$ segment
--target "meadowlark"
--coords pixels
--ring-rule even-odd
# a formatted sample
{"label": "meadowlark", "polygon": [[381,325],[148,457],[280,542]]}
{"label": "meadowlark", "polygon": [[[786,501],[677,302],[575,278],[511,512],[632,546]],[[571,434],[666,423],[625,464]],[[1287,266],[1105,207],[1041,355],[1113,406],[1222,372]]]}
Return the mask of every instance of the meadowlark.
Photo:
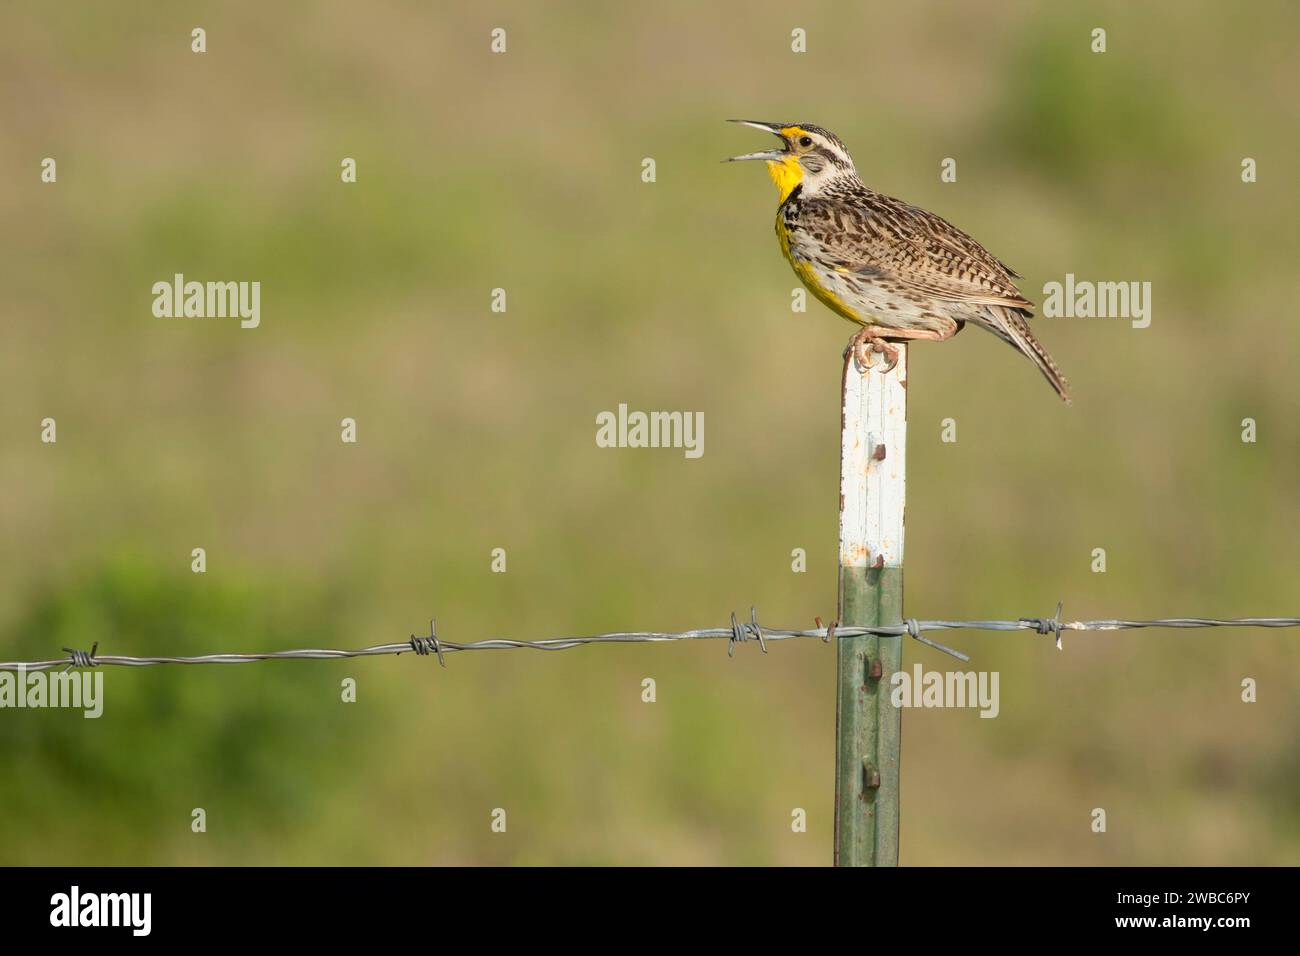
{"label": "meadowlark", "polygon": [[898,355],[890,340],[944,340],[958,333],[968,321],[987,329],[1027,356],[1068,404],[1068,385],[1057,365],[1026,324],[1034,305],[1020,293],[1013,280],[1021,277],[971,237],[936,214],[879,193],[863,183],[843,142],[828,130],[812,125],[733,120],[777,135],[781,147],[733,157],[729,161],[763,160],[781,196],[775,227],[782,251],[805,286],[832,311],[862,326],[850,344],[861,367],[868,365],[867,349],[884,354],[891,369]]}

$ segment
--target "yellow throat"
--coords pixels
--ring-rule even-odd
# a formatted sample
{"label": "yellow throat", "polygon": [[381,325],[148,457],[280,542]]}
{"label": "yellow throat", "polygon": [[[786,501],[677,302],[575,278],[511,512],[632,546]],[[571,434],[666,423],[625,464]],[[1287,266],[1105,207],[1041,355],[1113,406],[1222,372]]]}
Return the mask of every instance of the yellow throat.
{"label": "yellow throat", "polygon": [[768,160],[766,164],[768,171],[780,194],[780,202],[784,202],[804,178],[804,171],[797,158],[792,155],[780,160]]}

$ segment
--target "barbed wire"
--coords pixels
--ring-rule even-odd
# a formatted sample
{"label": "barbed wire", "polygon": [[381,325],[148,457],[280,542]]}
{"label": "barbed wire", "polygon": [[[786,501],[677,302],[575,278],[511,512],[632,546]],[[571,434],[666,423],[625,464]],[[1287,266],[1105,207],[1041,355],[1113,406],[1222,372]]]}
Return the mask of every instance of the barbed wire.
{"label": "barbed wire", "polygon": [[1107,631],[1149,628],[1251,627],[1284,628],[1300,626],[1300,617],[1260,617],[1229,619],[1191,618],[1184,617],[1147,620],[1120,619],[1060,621],[1061,603],[1049,618],[1023,617],[1013,620],[919,620],[911,617],[896,625],[866,626],[816,622],[816,627],[808,629],[773,628],[758,624],[755,607],[750,609],[750,621],[739,621],[733,612],[730,625],[675,632],[634,631],[534,640],[495,638],[467,643],[448,641],[436,635],[436,620],[431,621],[429,636],[412,635],[408,641],[374,645],[357,649],[301,649],[256,653],[221,653],[193,656],[152,656],[98,655],[98,641],[87,651],[64,647],[67,657],[27,662],[0,662],[0,671],[41,671],[62,667],[129,666],[133,667],[169,664],[238,664],[272,660],[324,660],[413,653],[423,657],[433,653],[445,668],[445,654],[463,651],[519,649],[554,651],[594,644],[650,643],[698,640],[728,640],[728,656],[734,655],[735,644],[755,640],[766,654],[768,641],[815,638],[825,641],[866,636],[906,636],[967,663],[970,656],[925,637],[924,632],[948,630],[1025,631],[1054,636],[1057,649],[1061,649],[1063,631]]}

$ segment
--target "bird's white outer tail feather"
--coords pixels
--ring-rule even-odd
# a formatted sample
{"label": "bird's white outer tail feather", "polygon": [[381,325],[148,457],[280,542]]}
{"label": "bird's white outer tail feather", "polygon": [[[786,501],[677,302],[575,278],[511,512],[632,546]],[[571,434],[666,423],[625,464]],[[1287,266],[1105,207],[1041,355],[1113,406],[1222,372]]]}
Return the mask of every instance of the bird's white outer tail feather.
{"label": "bird's white outer tail feather", "polygon": [[988,310],[991,316],[988,328],[1031,359],[1066,404],[1070,404],[1069,385],[1063,373],[1047,351],[1032,334],[1024,317],[1017,309],[990,305]]}

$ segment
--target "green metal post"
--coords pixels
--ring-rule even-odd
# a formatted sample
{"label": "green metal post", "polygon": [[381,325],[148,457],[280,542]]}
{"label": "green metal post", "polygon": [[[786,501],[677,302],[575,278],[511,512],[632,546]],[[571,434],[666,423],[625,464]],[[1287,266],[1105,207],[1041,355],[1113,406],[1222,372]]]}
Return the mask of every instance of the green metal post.
{"label": "green metal post", "polygon": [[[899,345],[899,361],[891,371],[882,371],[883,361],[875,356],[871,370],[860,371],[851,352],[845,361],[843,395],[839,582],[839,621],[848,626],[896,625],[902,621],[907,359],[905,345]],[[893,866],[898,860],[901,711],[890,704],[891,675],[902,669],[901,638],[868,636],[837,640],[836,777],[835,864],[846,866]]]}

